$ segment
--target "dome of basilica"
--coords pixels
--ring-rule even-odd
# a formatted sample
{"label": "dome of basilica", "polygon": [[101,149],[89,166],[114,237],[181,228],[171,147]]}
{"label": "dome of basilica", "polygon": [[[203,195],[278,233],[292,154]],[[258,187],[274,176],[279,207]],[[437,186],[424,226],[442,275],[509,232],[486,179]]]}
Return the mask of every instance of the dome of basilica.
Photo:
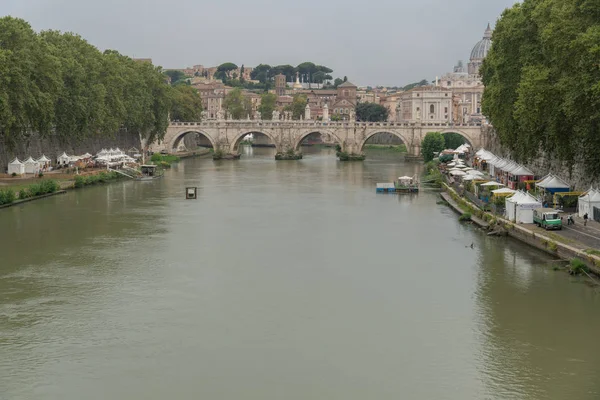
{"label": "dome of basilica", "polygon": [[474,47],[471,53],[470,60],[480,60],[484,59],[487,55],[491,47],[491,43],[492,31],[489,24],[488,24],[487,28],[484,34],[483,39],[478,42]]}

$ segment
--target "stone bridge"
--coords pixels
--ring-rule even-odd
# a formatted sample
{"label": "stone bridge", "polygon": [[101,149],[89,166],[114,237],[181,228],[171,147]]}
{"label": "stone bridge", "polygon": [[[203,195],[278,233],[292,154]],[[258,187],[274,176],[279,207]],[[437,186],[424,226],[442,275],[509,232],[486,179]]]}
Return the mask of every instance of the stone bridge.
{"label": "stone bridge", "polygon": [[483,147],[486,143],[486,125],[476,124],[407,123],[385,122],[378,123],[364,122],[330,122],[308,121],[268,121],[246,120],[211,120],[200,122],[172,122],[168,128],[163,140],[150,145],[149,149],[155,152],[163,150],[174,153],[185,134],[198,134],[205,137],[216,151],[220,151],[225,154],[238,155],[240,144],[245,136],[251,133],[256,134],[262,134],[268,137],[275,146],[278,153],[282,153],[292,150],[299,153],[302,141],[309,135],[315,133],[326,134],[340,145],[343,151],[350,154],[362,154],[363,148],[368,139],[378,133],[387,133],[397,136],[406,146],[410,156],[418,158],[420,154],[422,141],[427,132],[455,133],[460,134],[475,148]]}

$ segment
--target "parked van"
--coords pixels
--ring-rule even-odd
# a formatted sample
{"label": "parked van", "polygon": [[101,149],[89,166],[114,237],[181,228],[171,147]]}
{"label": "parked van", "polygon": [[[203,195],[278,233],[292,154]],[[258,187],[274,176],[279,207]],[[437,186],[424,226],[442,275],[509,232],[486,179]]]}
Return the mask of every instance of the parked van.
{"label": "parked van", "polygon": [[547,230],[553,229],[562,230],[562,221],[557,210],[552,209],[548,208],[539,208],[533,210],[533,220],[535,224]]}

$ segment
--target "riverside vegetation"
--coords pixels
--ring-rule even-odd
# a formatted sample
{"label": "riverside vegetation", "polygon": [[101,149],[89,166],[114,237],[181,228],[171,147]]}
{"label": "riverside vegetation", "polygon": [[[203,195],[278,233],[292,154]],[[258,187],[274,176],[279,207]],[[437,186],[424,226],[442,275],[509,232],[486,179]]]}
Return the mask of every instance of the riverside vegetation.
{"label": "riverside vegetation", "polygon": [[75,142],[91,137],[115,135],[120,129],[146,139],[150,142],[163,137],[169,124],[169,112],[174,119],[191,120],[200,120],[201,102],[199,93],[192,88],[180,85],[170,86],[160,67],[156,67],[148,62],[138,62],[113,50],[100,51],[76,34],[49,30],[36,33],[25,20],[4,16],[0,21],[0,138],[8,149],[13,149],[34,131],[42,138],[53,137],[64,143]]}
{"label": "riverside vegetation", "polygon": [[54,193],[60,190],[60,186],[56,181],[47,179],[40,182],[31,184],[18,190],[11,188],[0,190],[0,205],[4,205],[11,204],[18,200],[24,200],[30,198],[37,197],[42,195]]}

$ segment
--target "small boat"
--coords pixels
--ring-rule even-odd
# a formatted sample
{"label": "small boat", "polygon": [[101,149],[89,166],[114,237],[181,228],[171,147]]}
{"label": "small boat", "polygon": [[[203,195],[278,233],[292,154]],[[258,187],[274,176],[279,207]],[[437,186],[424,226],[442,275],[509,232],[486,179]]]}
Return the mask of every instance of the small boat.
{"label": "small boat", "polygon": [[163,171],[159,170],[157,170],[157,166],[155,165],[142,165],[141,168],[141,174],[136,180],[144,181],[148,181],[156,179],[163,177],[164,173]]}
{"label": "small boat", "polygon": [[398,180],[392,183],[377,183],[376,188],[377,193],[419,193],[419,184],[416,178],[414,177],[403,176],[398,178]]}
{"label": "small boat", "polygon": [[401,193],[419,193],[419,183],[415,177],[402,176],[398,178],[398,179],[395,183],[396,192]]}

